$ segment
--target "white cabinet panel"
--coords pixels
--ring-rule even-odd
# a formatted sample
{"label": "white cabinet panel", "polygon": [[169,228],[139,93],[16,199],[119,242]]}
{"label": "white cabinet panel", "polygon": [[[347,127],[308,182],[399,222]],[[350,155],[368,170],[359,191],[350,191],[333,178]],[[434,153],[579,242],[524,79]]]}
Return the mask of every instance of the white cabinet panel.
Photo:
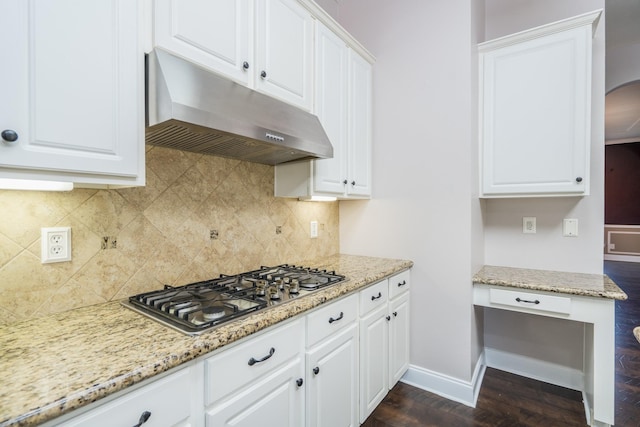
{"label": "white cabinet panel", "polygon": [[253,65],[250,49],[253,28],[253,17],[251,13],[249,0],[216,1],[204,0],[155,0],[155,45],[201,64],[245,85],[249,85],[250,70]]}
{"label": "white cabinet panel", "polygon": [[256,3],[256,70],[259,74],[256,78],[256,89],[282,99],[307,110],[311,110],[312,92],[313,19],[310,13],[295,0],[263,0]]}
{"label": "white cabinet panel", "polygon": [[307,427],[313,427],[358,426],[358,326],[354,318],[348,327],[307,352]]}
{"label": "white cabinet panel", "polygon": [[553,195],[587,195],[589,188],[589,158],[591,142],[591,68],[593,23],[600,16],[598,12],[541,27],[478,45],[480,53],[481,166],[481,194],[486,197]]}
{"label": "white cabinet panel", "polygon": [[405,292],[400,296],[390,301],[389,306],[390,321],[389,326],[389,390],[393,387],[405,373],[409,366],[409,351],[410,347],[409,326],[410,318],[409,297],[409,293]]}
{"label": "white cabinet panel", "polygon": [[[93,176],[92,182],[144,184],[143,154],[144,90],[142,49],[139,34],[142,4],[137,1],[113,0],[98,0],[90,2],[67,0],[40,1],[34,0],[6,0],[0,7],[4,23],[0,30],[0,45],[5,63],[13,66],[3,68],[2,91],[8,102],[0,103],[0,129],[14,129],[19,137],[15,143],[0,143],[0,168],[16,172],[42,171],[60,175],[60,180],[82,182],[78,174]],[[107,176],[102,181],[95,176]]]}
{"label": "white cabinet panel", "polygon": [[77,417],[58,425],[62,427],[106,427],[135,425],[139,420],[143,412],[149,412],[148,420],[144,423],[144,427],[165,427],[169,426],[184,427],[194,425],[189,421],[192,395],[200,390],[192,390],[190,368],[185,368],[179,371],[161,379],[153,381],[149,384]]}
{"label": "white cabinet panel", "polygon": [[364,421],[384,398],[388,391],[388,322],[387,305],[383,304],[360,320],[360,423]]}

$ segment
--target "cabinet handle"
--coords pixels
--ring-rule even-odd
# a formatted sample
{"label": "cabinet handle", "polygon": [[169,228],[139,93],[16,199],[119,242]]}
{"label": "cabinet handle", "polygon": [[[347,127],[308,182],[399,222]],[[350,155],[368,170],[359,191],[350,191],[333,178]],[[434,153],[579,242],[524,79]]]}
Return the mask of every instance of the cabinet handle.
{"label": "cabinet handle", "polygon": [[298,387],[301,387],[303,384],[303,380],[304,379],[300,378],[296,380],[296,383]]}
{"label": "cabinet handle", "polygon": [[371,300],[374,301],[382,297],[382,295],[380,291],[377,296],[373,296],[372,295]]}
{"label": "cabinet handle", "polygon": [[242,66],[244,70],[248,70],[250,67],[249,63],[246,61],[244,61]]}
{"label": "cabinet handle", "polygon": [[351,184],[353,186],[355,186],[356,182],[354,181],[352,181]]}
{"label": "cabinet handle", "polygon": [[330,324],[336,321],[340,320],[344,317],[344,313],[342,312],[340,312],[340,315],[336,318],[331,317],[329,320],[329,322]]}
{"label": "cabinet handle", "polygon": [[397,317],[398,313],[397,311],[394,311],[393,314],[394,317]]}
{"label": "cabinet handle", "polygon": [[582,183],[583,178],[581,177],[577,177],[576,180],[576,182],[580,183],[581,181]]}
{"label": "cabinet handle", "polygon": [[390,321],[391,320],[391,316],[387,315],[386,318],[387,321]]}
{"label": "cabinet handle", "polygon": [[267,75],[266,71],[262,70],[264,71],[261,71],[260,75],[262,79],[266,79]]}
{"label": "cabinet handle", "polygon": [[345,183],[345,186],[348,182],[348,181],[346,178],[343,182],[344,185]]}
{"label": "cabinet handle", "polygon": [[398,287],[402,287],[402,286],[406,285],[406,280],[402,280],[404,281],[398,283]]}
{"label": "cabinet handle", "polygon": [[148,411],[144,411],[141,415],[138,421],[139,422],[132,427],[139,427],[143,424],[147,422],[151,415],[151,412]]}
{"label": "cabinet handle", "polygon": [[250,359],[248,362],[249,367],[250,366],[253,366],[254,364],[262,362],[267,360],[271,357],[272,357],[275,352],[275,348],[271,348],[268,355],[260,359],[256,359],[252,357]]}
{"label": "cabinet handle", "polygon": [[9,129],[7,129],[2,131],[0,135],[1,135],[2,139],[7,142],[14,142],[18,139],[18,135],[16,131]]}
{"label": "cabinet handle", "polygon": [[320,371],[319,367],[314,367],[312,371],[314,375],[317,375]]}
{"label": "cabinet handle", "polygon": [[524,300],[518,297],[516,299],[517,303],[518,302],[534,304],[536,304],[536,305],[540,303],[540,301],[536,299],[537,300],[530,301],[532,300]]}

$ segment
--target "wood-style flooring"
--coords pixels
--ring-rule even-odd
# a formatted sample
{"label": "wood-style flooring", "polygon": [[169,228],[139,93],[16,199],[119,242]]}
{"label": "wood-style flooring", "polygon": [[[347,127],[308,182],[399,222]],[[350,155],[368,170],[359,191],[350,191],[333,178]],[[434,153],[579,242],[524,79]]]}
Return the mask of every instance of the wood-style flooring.
{"label": "wood-style flooring", "polygon": [[[486,372],[475,409],[399,382],[365,422],[362,427],[421,427],[425,426],[442,427],[513,427],[517,426],[546,427],[586,426],[586,420],[581,393],[571,390],[489,368]],[[604,271],[629,295],[629,300],[616,302],[616,410],[615,415],[617,427],[640,427],[640,345],[631,332],[635,326],[640,326],[640,263],[633,263],[605,261]]]}

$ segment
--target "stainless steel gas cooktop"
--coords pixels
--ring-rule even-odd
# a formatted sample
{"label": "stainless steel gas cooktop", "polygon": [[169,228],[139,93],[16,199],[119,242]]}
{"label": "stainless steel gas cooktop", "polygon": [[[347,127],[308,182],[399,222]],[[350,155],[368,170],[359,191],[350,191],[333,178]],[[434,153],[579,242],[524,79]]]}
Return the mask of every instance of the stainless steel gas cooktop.
{"label": "stainless steel gas cooktop", "polygon": [[123,302],[124,305],[180,331],[192,335],[198,334],[222,324],[265,308],[296,298],[325,287],[345,281],[345,277],[332,271],[301,267],[287,264],[271,267],[266,267],[232,276],[222,275],[218,278],[189,284],[178,287],[167,286],[163,289],[144,293],[129,297],[128,301]]}

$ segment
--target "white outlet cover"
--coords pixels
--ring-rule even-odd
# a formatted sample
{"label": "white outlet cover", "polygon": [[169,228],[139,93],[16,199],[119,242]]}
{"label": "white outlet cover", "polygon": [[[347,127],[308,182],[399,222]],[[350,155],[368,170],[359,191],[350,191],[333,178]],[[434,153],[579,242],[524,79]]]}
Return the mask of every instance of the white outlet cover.
{"label": "white outlet cover", "polygon": [[44,228],[41,228],[41,264],[50,263],[71,261],[71,227],[48,227]]}
{"label": "white outlet cover", "polygon": [[310,224],[310,237],[313,238],[317,238],[318,236],[318,221],[311,221]]}
{"label": "white outlet cover", "polygon": [[522,232],[526,234],[535,234],[536,232],[536,217],[523,217],[523,228]]}

